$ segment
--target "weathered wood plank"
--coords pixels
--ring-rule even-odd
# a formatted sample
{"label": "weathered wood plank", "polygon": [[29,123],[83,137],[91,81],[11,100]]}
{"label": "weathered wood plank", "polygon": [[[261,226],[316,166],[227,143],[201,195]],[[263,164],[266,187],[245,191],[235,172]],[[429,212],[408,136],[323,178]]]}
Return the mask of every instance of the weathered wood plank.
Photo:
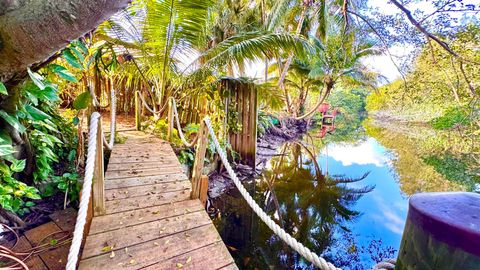
{"label": "weathered wood plank", "polygon": [[165,192],[182,191],[190,192],[191,186],[188,181],[181,181],[177,182],[171,182],[158,184],[138,186],[124,188],[114,189],[110,189],[106,191],[106,201],[125,199],[126,198],[131,198],[141,196],[160,194]]}
{"label": "weathered wood plank", "polygon": [[[42,225],[31,230],[26,232],[25,236],[32,246],[36,246],[40,244],[49,243],[50,240],[56,238],[63,236],[62,234],[54,235],[51,234],[62,231],[54,222],[50,222]],[[43,262],[44,262],[48,269],[53,270],[61,270],[65,269],[66,261],[68,256],[69,246],[67,245],[56,247],[52,247],[52,249],[43,253],[39,255]],[[46,237],[50,235],[50,237]],[[42,242],[40,241],[45,240]]]}
{"label": "weathered wood plank", "polygon": [[122,200],[106,201],[107,214],[120,212],[137,209],[165,204],[175,202],[186,200],[190,198],[189,192],[183,191],[177,191],[173,192],[168,192],[160,194],[155,195],[151,195],[140,197],[126,198]]}
{"label": "weathered wood plank", "polygon": [[104,232],[121,228],[128,227],[143,223],[161,219],[162,218],[169,218],[178,216],[190,212],[195,212],[203,209],[203,207],[198,200],[189,200],[185,201],[177,202],[159,206],[155,206],[136,210],[127,211],[99,217],[96,217],[93,221],[90,230],[90,235],[92,235]]}
{"label": "weathered wood plank", "polygon": [[[26,265],[28,266],[30,270],[48,270],[47,266],[44,263],[39,256],[35,256],[31,257],[25,261]],[[16,246],[14,249],[15,252],[25,252],[31,249],[33,247],[32,246],[25,236],[21,236],[23,237],[20,237]],[[1,259],[0,262],[11,263],[10,261],[5,260]]]}
{"label": "weathered wood plank", "polygon": [[76,210],[72,208],[67,208],[67,209],[54,212],[53,214],[49,215],[50,219],[61,229],[65,231],[73,231],[75,226],[77,214]]}
{"label": "weathered wood plank", "polygon": [[176,233],[184,232],[191,229],[212,223],[206,213],[201,211],[197,211],[172,218],[167,218],[140,224],[133,226],[90,236],[88,237],[84,248],[83,257],[88,258],[110,252],[110,250],[105,251],[104,247],[111,247],[114,251],[118,250],[148,241],[156,239],[160,240],[163,238]]}
{"label": "weathered wood plank", "polygon": [[161,241],[156,240],[147,241],[141,244],[135,245],[128,248],[128,253],[124,251],[120,251],[112,258],[110,258],[110,253],[82,260],[78,269],[94,269],[98,270],[107,269],[112,269],[113,265],[117,269],[137,269],[151,265],[171,258],[189,251],[194,250],[213,243],[222,241],[214,227],[210,224],[187,231],[190,237],[186,236],[184,232],[171,235],[162,239]]}
{"label": "weathered wood plank", "polygon": [[142,169],[147,168],[161,168],[164,166],[174,165],[178,166],[178,161],[173,159],[169,160],[166,160],[149,162],[135,163],[125,163],[109,164],[108,166],[108,171],[121,170]]}
{"label": "weathered wood plank", "polygon": [[[216,269],[232,265],[233,261],[200,201],[190,199],[191,184],[183,172],[181,166],[170,145],[139,136],[133,140],[128,139],[125,145],[115,149],[112,153],[105,180],[106,216],[94,216],[84,248],[79,269],[138,269],[146,267],[150,269],[177,269],[177,262],[190,260],[185,266],[190,269]],[[202,262],[204,256],[209,257]]]}
{"label": "weathered wood plank", "polygon": [[149,176],[164,175],[169,174],[182,173],[183,172],[180,166],[166,166],[162,168],[135,169],[130,170],[114,171],[107,171],[106,176],[109,180],[114,179],[129,177],[140,176]]}
{"label": "weathered wood plank", "polygon": [[182,254],[171,259],[163,261],[145,268],[144,269],[154,270],[159,269],[179,269],[177,268],[186,269],[198,270],[201,269],[217,269],[222,268],[234,262],[231,256],[225,246],[222,242],[217,242],[207,246]]}
{"label": "weathered wood plank", "polygon": [[188,181],[188,178],[182,173],[176,173],[174,174],[162,175],[135,177],[129,177],[114,179],[106,179],[106,189],[113,189],[129,187],[135,186],[148,185],[163,183],[171,182],[184,181]]}

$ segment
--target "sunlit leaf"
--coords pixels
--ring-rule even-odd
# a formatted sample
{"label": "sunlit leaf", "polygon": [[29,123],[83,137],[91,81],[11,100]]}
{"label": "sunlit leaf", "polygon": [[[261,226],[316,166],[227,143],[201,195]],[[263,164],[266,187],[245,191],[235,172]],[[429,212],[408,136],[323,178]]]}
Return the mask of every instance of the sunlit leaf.
{"label": "sunlit leaf", "polygon": [[1,81],[0,84],[0,94],[7,95],[8,95],[8,92],[5,86]]}
{"label": "sunlit leaf", "polygon": [[83,70],[83,66],[82,65],[78,60],[74,54],[73,54],[71,50],[67,48],[63,52],[63,56],[66,61],[73,67]]}
{"label": "sunlit leaf", "polygon": [[21,172],[25,169],[26,161],[25,159],[21,160],[14,160],[10,166],[10,169],[14,172]]}
{"label": "sunlit leaf", "polygon": [[87,91],[77,96],[73,103],[73,107],[78,110],[82,109],[86,109],[88,107],[92,100],[92,98],[89,92]]}
{"label": "sunlit leaf", "polygon": [[26,131],[26,128],[19,122],[17,118],[10,115],[3,110],[0,110],[0,117],[4,119],[4,120],[18,131],[18,132],[23,133]]}

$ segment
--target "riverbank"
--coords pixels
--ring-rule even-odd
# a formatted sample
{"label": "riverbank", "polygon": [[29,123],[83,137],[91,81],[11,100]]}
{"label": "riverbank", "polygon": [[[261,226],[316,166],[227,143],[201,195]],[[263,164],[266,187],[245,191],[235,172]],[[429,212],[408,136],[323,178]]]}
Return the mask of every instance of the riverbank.
{"label": "riverbank", "polygon": [[[298,121],[291,119],[285,119],[282,126],[273,126],[268,129],[265,134],[257,139],[257,143],[256,164],[255,168],[241,164],[234,164],[234,168],[240,180],[244,181],[260,174],[269,160],[277,154],[277,150],[279,146],[288,141],[295,140],[299,138],[306,133],[308,126],[307,121]],[[218,197],[234,187],[234,185],[227,172],[221,166],[219,170],[214,171],[209,174],[209,197],[213,199]]]}

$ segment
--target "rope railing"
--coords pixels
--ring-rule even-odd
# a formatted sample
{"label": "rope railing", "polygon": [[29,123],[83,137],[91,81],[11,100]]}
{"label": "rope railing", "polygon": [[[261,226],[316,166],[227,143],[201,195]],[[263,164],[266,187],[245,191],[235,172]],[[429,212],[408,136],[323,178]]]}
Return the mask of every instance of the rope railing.
{"label": "rope railing", "polygon": [[171,119],[168,120],[171,121],[175,121],[175,122],[177,126],[178,133],[181,140],[186,147],[191,147],[195,145],[197,143],[198,139],[198,132],[196,136],[192,141],[193,142],[188,142],[183,133],[178,113],[175,99],[172,97],[170,97],[170,100],[173,112],[173,118],[175,118],[175,120]]}
{"label": "rope railing", "polygon": [[103,144],[108,150],[112,150],[115,138],[116,126],[116,94],[113,85],[113,80],[114,79],[110,78],[111,88],[111,99],[110,106],[111,104],[110,111],[111,120],[110,123],[110,130],[109,141],[106,140],[105,136],[103,136]]}
{"label": "rope railing", "polygon": [[136,91],[136,93],[140,99],[141,102],[146,109],[151,113],[155,115],[159,115],[162,114],[167,107],[168,105],[168,103],[165,103],[159,111],[156,111],[150,107],[143,96],[143,95],[140,91]]}
{"label": "rope railing", "polygon": [[75,270],[78,261],[80,249],[82,243],[84,230],[86,222],[89,202],[90,201],[95,164],[95,162],[97,147],[103,147],[98,145],[97,144],[98,124],[101,116],[98,112],[94,112],[91,116],[90,121],[87,158],[85,169],[85,174],[77,217],[71,246],[69,251],[66,268],[68,270]]}
{"label": "rope railing", "polygon": [[[103,151],[99,153],[98,150],[103,146],[112,151],[114,145],[116,125],[116,94],[111,80],[112,86],[111,90],[110,127],[110,134],[108,142],[102,130],[101,121],[101,115],[97,112],[92,113],[90,117],[90,121],[88,141],[87,159],[85,169],[84,180],[82,188],[81,195],[73,237],[68,256],[66,268],[68,270],[75,270],[78,262],[80,250],[83,239],[84,233],[89,207],[89,203],[91,198],[94,173],[97,167],[101,165],[100,169],[101,176],[103,180],[103,164],[96,164],[97,154],[103,156]],[[95,95],[92,96],[96,99]]]}
{"label": "rope railing", "polygon": [[227,158],[227,156],[224,150],[220,145],[212,126],[210,119],[206,116],[204,120],[210,135],[211,136],[217,151],[230,177],[239,191],[252,209],[263,222],[279,237],[292,248],[317,267],[323,270],[341,270],[332,264],[316,254],[295,239],[284,230],[267,215],[251,196],[240,181],[230,164]]}

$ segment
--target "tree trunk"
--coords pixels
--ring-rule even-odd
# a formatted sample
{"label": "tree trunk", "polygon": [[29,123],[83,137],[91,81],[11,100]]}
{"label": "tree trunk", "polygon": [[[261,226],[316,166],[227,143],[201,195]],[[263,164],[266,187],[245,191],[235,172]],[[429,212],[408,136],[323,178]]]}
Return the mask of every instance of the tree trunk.
{"label": "tree trunk", "polygon": [[[282,70],[278,83],[278,87],[280,87],[284,92],[287,108],[287,112],[291,112],[291,100],[288,91],[285,86],[284,81],[286,77],[289,67],[293,61],[294,53],[290,54]],[[299,38],[306,15],[309,5],[305,3],[297,26],[296,32],[296,36]]]}
{"label": "tree trunk", "polygon": [[126,7],[130,0],[18,0],[0,0],[0,60],[0,81],[6,81],[12,78],[15,74],[23,72],[33,64],[43,62],[65,46],[71,41],[87,33],[118,11]]}

